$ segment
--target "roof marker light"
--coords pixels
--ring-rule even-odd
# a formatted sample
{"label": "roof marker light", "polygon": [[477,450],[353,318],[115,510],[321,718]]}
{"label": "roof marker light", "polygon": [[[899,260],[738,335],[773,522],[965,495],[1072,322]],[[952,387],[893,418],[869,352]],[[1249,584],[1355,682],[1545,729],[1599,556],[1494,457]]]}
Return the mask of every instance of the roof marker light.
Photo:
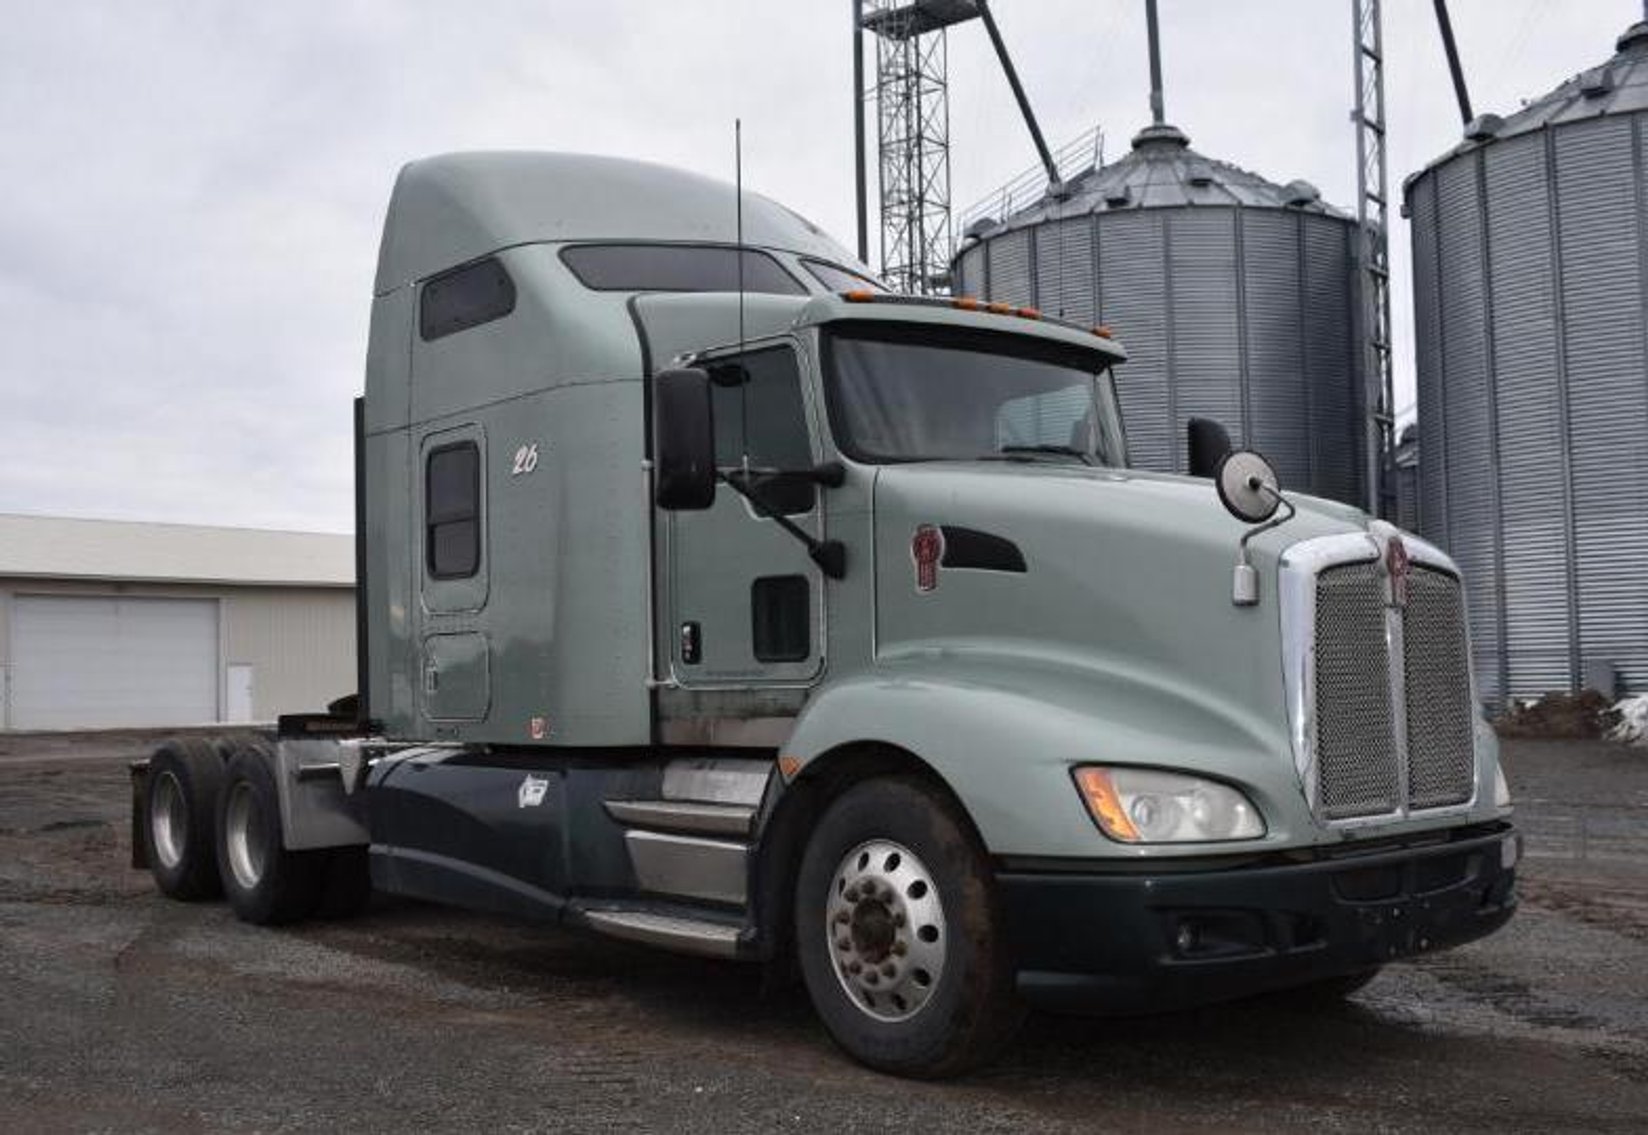
{"label": "roof marker light", "polygon": [[1091,331],[1095,336],[1106,339],[1113,339],[1113,334],[1112,329],[1106,325],[1098,325],[1091,328]]}

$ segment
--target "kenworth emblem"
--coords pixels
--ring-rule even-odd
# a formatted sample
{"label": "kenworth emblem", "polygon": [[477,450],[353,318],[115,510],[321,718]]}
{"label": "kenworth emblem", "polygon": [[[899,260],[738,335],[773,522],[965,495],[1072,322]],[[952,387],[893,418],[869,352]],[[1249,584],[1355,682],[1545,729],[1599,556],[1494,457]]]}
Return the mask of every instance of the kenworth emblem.
{"label": "kenworth emblem", "polygon": [[941,530],[936,526],[923,524],[916,529],[911,542],[911,551],[916,573],[916,588],[919,593],[932,592],[937,587],[939,566],[944,552],[944,540]]}
{"label": "kenworth emblem", "polygon": [[1408,586],[1411,573],[1411,558],[1401,536],[1392,535],[1386,544],[1385,567],[1389,582],[1389,603],[1393,608],[1404,609],[1408,602]]}

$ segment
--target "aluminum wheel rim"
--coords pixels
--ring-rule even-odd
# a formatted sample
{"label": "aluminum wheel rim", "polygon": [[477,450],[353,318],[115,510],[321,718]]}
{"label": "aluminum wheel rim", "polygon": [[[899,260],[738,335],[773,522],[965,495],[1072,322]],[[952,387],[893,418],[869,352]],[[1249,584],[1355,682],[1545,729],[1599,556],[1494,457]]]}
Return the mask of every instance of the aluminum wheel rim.
{"label": "aluminum wheel rim", "polygon": [[238,884],[246,891],[256,887],[264,872],[264,854],[262,846],[252,830],[256,822],[257,807],[249,784],[242,782],[233,785],[225,814],[226,851],[230,866]]}
{"label": "aluminum wheel rim", "polygon": [[947,959],[947,927],[934,878],[924,863],[909,848],[889,840],[872,840],[859,845],[844,856],[834,874],[826,907],[824,932],[832,968],[851,1002],[863,1013],[882,1022],[902,1022],[915,1016],[927,1005],[940,984]]}
{"label": "aluminum wheel rim", "polygon": [[156,780],[150,799],[150,826],[154,851],[161,864],[168,869],[175,868],[182,860],[187,840],[187,812],[182,788],[173,772],[162,772]]}

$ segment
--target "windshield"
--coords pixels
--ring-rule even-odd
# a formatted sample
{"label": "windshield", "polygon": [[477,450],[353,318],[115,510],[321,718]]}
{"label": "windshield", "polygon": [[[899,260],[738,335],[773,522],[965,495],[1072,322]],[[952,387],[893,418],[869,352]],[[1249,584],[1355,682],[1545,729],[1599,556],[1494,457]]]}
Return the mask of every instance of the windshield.
{"label": "windshield", "polygon": [[878,463],[929,460],[1048,460],[1125,467],[1126,457],[1120,413],[1108,364],[1097,353],[1009,334],[914,325],[851,324],[829,335],[826,374],[832,423],[842,452],[858,460]]}

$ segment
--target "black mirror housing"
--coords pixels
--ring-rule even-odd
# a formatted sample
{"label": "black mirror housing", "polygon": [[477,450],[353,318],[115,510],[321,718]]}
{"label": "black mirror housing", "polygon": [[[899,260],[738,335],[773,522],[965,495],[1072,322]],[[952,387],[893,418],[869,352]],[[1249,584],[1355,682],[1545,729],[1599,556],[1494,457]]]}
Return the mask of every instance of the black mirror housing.
{"label": "black mirror housing", "polygon": [[655,502],[663,510],[704,510],[713,506],[716,486],[715,444],[709,374],[701,368],[662,370],[653,379],[653,445]]}
{"label": "black mirror housing", "polygon": [[1188,423],[1188,442],[1189,476],[1214,478],[1220,464],[1233,448],[1229,433],[1222,424],[1211,418],[1191,417]]}

